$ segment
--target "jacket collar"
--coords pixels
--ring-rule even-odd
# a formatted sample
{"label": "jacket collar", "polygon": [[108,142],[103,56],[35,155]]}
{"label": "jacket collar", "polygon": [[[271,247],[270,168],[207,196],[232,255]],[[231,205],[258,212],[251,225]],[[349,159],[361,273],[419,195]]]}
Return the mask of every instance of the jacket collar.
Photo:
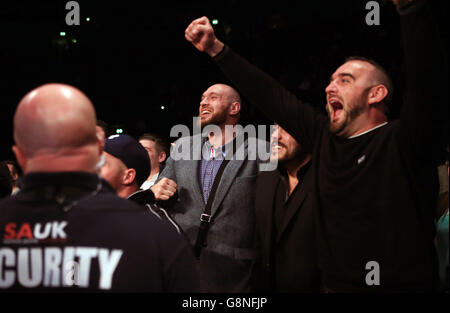
{"label": "jacket collar", "polygon": [[96,174],[85,172],[34,172],[28,174],[23,177],[22,182],[22,186],[24,190],[31,189],[35,188],[39,186],[53,185],[73,187],[80,187],[90,189],[94,189],[98,186],[99,178]]}
{"label": "jacket collar", "polygon": [[[301,182],[303,177],[304,177],[311,165],[311,161],[310,161],[307,163],[298,170],[297,175],[299,182]],[[284,168],[279,164],[277,169],[283,179],[287,179],[287,172],[285,168]]]}
{"label": "jacket collar", "polygon": [[134,201],[139,204],[143,205],[150,204],[155,202],[155,198],[154,194],[151,189],[146,189],[148,190],[139,190],[130,195],[127,199]]}
{"label": "jacket collar", "polygon": [[84,192],[90,192],[97,189],[100,181],[102,192],[109,192],[116,193],[109,184],[108,182],[101,178],[96,174],[78,171],[79,172],[35,172],[27,174],[22,177],[21,188],[24,192],[48,186],[53,187],[74,189]]}

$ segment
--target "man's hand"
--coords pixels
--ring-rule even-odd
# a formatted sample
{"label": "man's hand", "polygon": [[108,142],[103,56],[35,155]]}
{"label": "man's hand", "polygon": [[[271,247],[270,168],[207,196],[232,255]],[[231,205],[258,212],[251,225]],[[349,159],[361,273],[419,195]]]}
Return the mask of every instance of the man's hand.
{"label": "man's hand", "polygon": [[190,42],[200,51],[208,53],[212,57],[216,56],[223,48],[224,44],[216,38],[213,28],[209,21],[208,17],[202,17],[195,20],[189,25],[185,31],[185,38]]}
{"label": "man's hand", "polygon": [[158,183],[154,185],[150,188],[154,194],[155,196],[155,200],[167,200],[171,198],[176,192],[177,190],[177,186],[176,182],[167,178],[162,178]]}

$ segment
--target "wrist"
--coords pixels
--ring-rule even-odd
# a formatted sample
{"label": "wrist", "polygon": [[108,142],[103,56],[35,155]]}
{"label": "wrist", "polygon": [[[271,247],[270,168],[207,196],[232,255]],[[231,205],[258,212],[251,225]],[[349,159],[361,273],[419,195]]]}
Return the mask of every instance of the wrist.
{"label": "wrist", "polygon": [[214,42],[210,49],[207,52],[209,56],[213,58],[214,57],[220,53],[223,49],[224,48],[224,44],[219,40],[216,37],[214,41]]}

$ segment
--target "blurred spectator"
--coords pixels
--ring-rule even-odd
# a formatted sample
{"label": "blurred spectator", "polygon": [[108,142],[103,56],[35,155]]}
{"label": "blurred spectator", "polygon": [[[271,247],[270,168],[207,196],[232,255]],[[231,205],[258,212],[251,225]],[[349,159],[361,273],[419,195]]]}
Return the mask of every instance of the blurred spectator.
{"label": "blurred spectator", "polygon": [[10,196],[13,188],[12,180],[10,172],[6,164],[2,162],[1,164],[0,162],[0,198],[4,198],[5,197]]}
{"label": "blurred spectator", "polygon": [[97,126],[101,128],[102,129],[105,136],[105,138],[107,138],[112,135],[114,134],[114,132],[110,125],[106,122],[102,120],[97,120]]}
{"label": "blurred spectator", "polygon": [[145,182],[141,185],[141,189],[148,189],[153,186],[157,179],[160,172],[164,169],[166,159],[169,157],[170,150],[170,146],[164,138],[156,134],[149,134],[147,133],[142,135],[138,140],[148,153],[150,159],[151,167],[151,171],[149,176]]}
{"label": "blurred spectator", "polygon": [[14,195],[15,194],[20,190],[19,185],[20,184],[19,181],[21,176],[21,172],[20,168],[15,161],[9,160],[4,161],[4,163],[5,164],[6,164],[11,174],[13,186],[12,194]]}
{"label": "blurred spectator", "polygon": [[101,175],[112,187],[120,197],[130,199],[137,203],[145,206],[160,219],[166,220],[174,226],[178,233],[181,233],[180,229],[164,209],[160,208],[155,202],[155,198],[153,193],[150,189],[146,190],[140,190],[139,188],[148,176],[150,172],[150,161],[146,149],[136,140],[130,136],[123,134],[121,135],[113,135],[106,139],[104,149],[105,163],[101,168]]}
{"label": "blurred spectator", "polygon": [[105,140],[104,152],[105,158],[105,163],[101,168],[101,175],[113,188],[120,197],[126,198],[133,193],[139,190],[139,186],[146,180],[150,171],[150,164],[148,155],[143,147],[133,138],[127,135],[112,135]]}
{"label": "blurred spectator", "polygon": [[[437,226],[436,243],[439,261],[439,269],[440,287],[440,291],[448,293],[449,291],[449,193],[448,189],[440,195],[438,203],[437,218]],[[441,185],[444,181],[448,184],[449,175],[448,144],[447,147],[447,159],[445,163],[447,176],[441,181]]]}

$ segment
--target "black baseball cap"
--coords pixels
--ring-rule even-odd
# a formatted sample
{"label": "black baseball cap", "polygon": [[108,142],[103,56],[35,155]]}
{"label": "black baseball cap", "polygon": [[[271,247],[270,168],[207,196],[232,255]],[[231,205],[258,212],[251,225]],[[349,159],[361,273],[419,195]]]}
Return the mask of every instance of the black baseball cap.
{"label": "black baseball cap", "polygon": [[136,172],[136,181],[140,187],[146,180],[150,174],[151,164],[148,154],[144,147],[135,139],[129,135],[121,134],[119,135],[113,135],[107,138],[105,141],[104,151],[119,159],[129,168],[133,168]]}

